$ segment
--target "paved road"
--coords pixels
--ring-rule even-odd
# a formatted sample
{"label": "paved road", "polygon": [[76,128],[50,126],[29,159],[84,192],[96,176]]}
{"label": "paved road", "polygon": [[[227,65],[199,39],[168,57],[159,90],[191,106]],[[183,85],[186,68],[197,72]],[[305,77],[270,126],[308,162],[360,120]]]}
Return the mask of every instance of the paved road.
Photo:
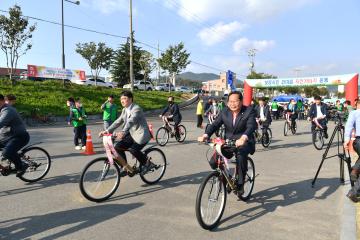
{"label": "paved road", "polygon": [[[209,167],[205,157],[206,147],[197,144],[195,140],[203,131],[195,127],[195,107],[191,107],[184,112],[184,123],[188,130],[188,138],[184,144],[177,144],[173,140],[163,149],[170,164],[162,181],[158,185],[147,186],[137,177],[123,179],[119,189],[112,198],[103,203],[97,204],[88,201],[81,196],[78,185],[79,175],[84,165],[90,160],[103,154],[100,140],[93,135],[100,130],[101,125],[91,125],[95,149],[99,153],[95,156],[83,156],[73,149],[72,138],[72,129],[68,127],[39,128],[31,130],[32,142],[43,141],[43,145],[52,155],[53,164],[48,176],[43,180],[34,184],[26,184],[13,176],[0,178],[0,239],[157,239],[257,239],[339,239],[340,224],[343,202],[343,186],[339,184],[339,162],[335,159],[326,161],[322,169],[316,187],[312,189],[310,183],[320,162],[321,152],[315,150],[310,141],[309,128],[307,122],[300,122],[297,136],[282,136],[282,120],[272,123],[274,141],[270,149],[266,150],[258,145],[257,151],[253,157],[256,167],[256,172],[260,174],[256,179],[252,200],[246,203],[240,201],[233,195],[229,196],[225,212],[218,228],[211,232],[201,229],[196,220],[194,208],[197,190],[204,176],[208,175]],[[156,130],[160,125],[159,119],[149,118]]]}

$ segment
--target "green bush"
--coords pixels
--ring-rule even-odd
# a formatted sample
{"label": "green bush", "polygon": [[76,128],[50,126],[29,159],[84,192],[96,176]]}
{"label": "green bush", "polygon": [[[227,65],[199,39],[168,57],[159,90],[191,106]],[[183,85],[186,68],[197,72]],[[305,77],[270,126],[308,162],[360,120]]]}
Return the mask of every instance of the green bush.
{"label": "green bush", "polygon": [[[67,98],[72,97],[76,98],[79,97],[88,114],[99,114],[102,112],[100,108],[101,104],[105,101],[110,94],[116,95],[115,102],[120,106],[121,106],[119,98],[122,89],[112,89],[103,87],[89,86],[85,86],[67,83],[65,87],[63,87],[63,82],[58,80],[38,81],[29,81],[31,80],[19,81],[13,88],[9,79],[0,79],[0,93],[4,95],[9,94],[14,94],[17,98],[16,108],[21,112],[28,116],[29,116],[34,109],[38,109],[40,115],[49,115],[64,116],[68,115],[69,110],[66,104]],[[150,110],[162,108],[167,104],[167,96],[169,96],[169,92],[151,91],[134,91],[134,101],[138,104],[145,110]],[[176,93],[172,92],[171,95],[175,96],[177,102],[184,101],[187,96],[180,93]]]}

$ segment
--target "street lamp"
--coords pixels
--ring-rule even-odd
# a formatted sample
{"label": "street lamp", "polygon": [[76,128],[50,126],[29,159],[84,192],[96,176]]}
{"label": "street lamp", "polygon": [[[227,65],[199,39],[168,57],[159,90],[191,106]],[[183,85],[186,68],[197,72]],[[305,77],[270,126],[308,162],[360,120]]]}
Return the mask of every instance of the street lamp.
{"label": "street lamp", "polygon": [[62,6],[62,68],[65,69],[65,60],[64,43],[64,1],[77,5],[81,4],[80,3],[80,1],[61,0]]}

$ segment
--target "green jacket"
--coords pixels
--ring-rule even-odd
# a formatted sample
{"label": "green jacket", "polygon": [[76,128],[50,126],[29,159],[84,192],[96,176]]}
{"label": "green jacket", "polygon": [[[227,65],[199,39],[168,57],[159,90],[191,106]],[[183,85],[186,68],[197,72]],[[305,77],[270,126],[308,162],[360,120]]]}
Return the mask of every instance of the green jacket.
{"label": "green jacket", "polygon": [[112,104],[109,102],[105,102],[101,107],[101,108],[104,112],[103,113],[103,120],[106,121],[110,121],[114,122],[117,118],[118,110],[118,106],[116,104]]}
{"label": "green jacket", "polygon": [[[87,124],[87,122],[86,117],[87,119],[86,113],[84,108],[82,107],[79,109],[74,107],[74,108],[71,109],[71,121],[73,126],[75,127],[79,127]],[[82,120],[79,119],[82,118]]]}

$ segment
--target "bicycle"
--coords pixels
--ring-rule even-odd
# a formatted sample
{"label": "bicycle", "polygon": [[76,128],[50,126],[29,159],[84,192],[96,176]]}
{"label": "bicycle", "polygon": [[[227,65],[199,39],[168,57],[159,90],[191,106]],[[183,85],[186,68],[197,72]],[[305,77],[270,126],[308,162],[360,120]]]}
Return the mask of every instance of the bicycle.
{"label": "bicycle", "polygon": [[[226,126],[222,125],[221,126],[218,130],[217,129],[215,133],[216,137],[220,137],[222,139],[226,138],[225,137],[225,127]],[[205,132],[211,123],[212,124],[216,117],[217,116],[215,116],[211,114],[209,114],[208,117],[208,122],[205,128]]]}
{"label": "bicycle", "polygon": [[[27,146],[20,150],[18,153],[22,162],[28,165],[28,167],[23,175],[19,176],[20,179],[25,182],[29,182],[29,183],[38,181],[45,177],[49,171],[51,166],[51,159],[49,153],[44,149],[35,145],[42,143],[38,142]],[[0,170],[1,175],[8,176],[12,174],[16,174],[17,170],[15,169],[15,165],[8,159],[5,158],[1,159]],[[1,147],[0,151],[4,150]]]}
{"label": "bicycle", "polygon": [[180,143],[184,142],[187,134],[185,126],[181,124],[178,125],[178,131],[175,131],[175,124],[169,123],[166,118],[166,117],[161,118],[163,119],[164,125],[157,130],[156,135],[156,140],[157,144],[161,146],[165,146],[168,142],[171,135],[171,138],[175,137],[176,141]]}
{"label": "bicycle", "polygon": [[[121,178],[126,176],[126,170],[122,167],[118,161],[114,161],[114,156],[118,159],[119,155],[114,148],[112,140],[112,134],[105,134],[103,137],[103,142],[106,153],[106,157],[99,157],[89,162],[82,171],[79,184],[80,190],[83,196],[90,201],[97,202],[105,201],[113,195],[119,187]],[[149,166],[145,166],[141,163],[135,158],[135,162],[132,167],[134,175],[139,175],[143,182],[150,185],[156,183],[161,180],[161,179],[165,173],[167,164],[165,154],[159,149],[154,147],[150,147],[142,151],[150,162]],[[146,171],[140,171],[137,169],[143,169],[146,168]]]}
{"label": "bicycle", "polygon": [[295,119],[294,124],[292,124],[292,120],[291,122],[290,117],[288,113],[286,114],[285,115],[284,132],[284,136],[287,136],[288,134],[289,129],[291,131],[293,135],[295,135],[297,130],[297,124]]}
{"label": "bicycle", "polygon": [[260,127],[262,133],[260,135],[259,130],[259,128],[256,129],[254,133],[254,137],[257,143],[261,143],[263,147],[268,148],[271,143],[272,139],[272,132],[270,128],[269,127],[265,127],[261,126]]}
{"label": "bicycle", "polygon": [[[210,154],[214,157],[215,162],[212,162],[208,156],[208,161],[213,170],[203,181],[199,188],[197,195],[195,208],[197,220],[201,227],[208,230],[215,228],[218,224],[223,214],[226,204],[227,194],[234,192],[236,195],[239,190],[237,187],[237,166],[234,170],[229,168],[228,159],[222,155],[222,149],[227,148],[237,151],[234,140],[221,140],[220,142],[206,143],[210,146],[209,150],[213,150],[214,154]],[[242,195],[238,196],[242,201],[247,201],[251,196],[255,180],[255,166],[253,160],[248,156],[247,163],[247,171],[244,182],[244,191]]]}
{"label": "bicycle", "polygon": [[312,133],[312,142],[314,146],[317,150],[322,150],[322,149],[324,145],[324,130],[322,126],[319,123],[316,118],[312,120],[315,123],[316,127]]}

